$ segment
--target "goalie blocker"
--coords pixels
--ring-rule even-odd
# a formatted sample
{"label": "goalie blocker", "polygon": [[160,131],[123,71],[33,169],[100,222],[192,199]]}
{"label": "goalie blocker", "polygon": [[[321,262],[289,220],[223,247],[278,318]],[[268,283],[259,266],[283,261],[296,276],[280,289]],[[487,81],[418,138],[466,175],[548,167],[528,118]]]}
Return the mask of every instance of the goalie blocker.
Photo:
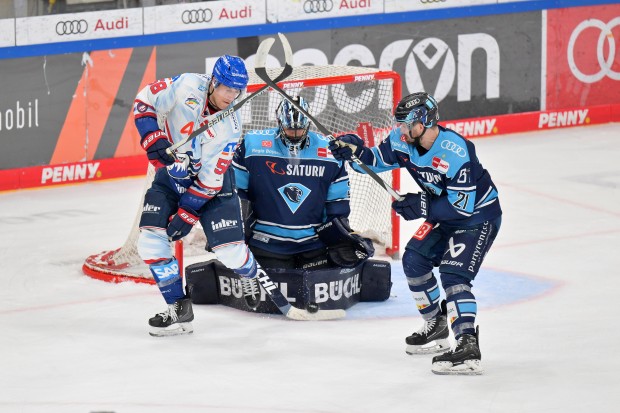
{"label": "goalie blocker", "polygon": [[[351,268],[333,268],[318,270],[284,269],[265,269],[273,281],[278,284],[280,290],[292,305],[302,309],[311,308],[318,304],[320,310],[347,309],[359,302],[384,301],[388,299],[391,291],[391,266],[389,262],[378,260],[366,260]],[[193,304],[220,304],[242,310],[261,313],[280,313],[279,309],[265,297],[265,292],[261,290],[261,302],[255,310],[249,309],[244,299],[242,287],[238,276],[216,260],[186,266],[186,276],[187,290]]]}

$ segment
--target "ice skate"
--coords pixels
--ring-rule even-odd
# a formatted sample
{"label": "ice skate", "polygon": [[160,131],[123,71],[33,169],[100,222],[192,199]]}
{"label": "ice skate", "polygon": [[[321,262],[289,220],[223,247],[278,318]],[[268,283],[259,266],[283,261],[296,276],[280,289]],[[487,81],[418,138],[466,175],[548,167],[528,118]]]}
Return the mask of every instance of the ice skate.
{"label": "ice skate", "polygon": [[254,278],[239,277],[241,282],[244,298],[248,307],[253,310],[256,310],[260,303],[261,294],[259,285],[258,284],[258,276],[260,276],[260,268],[259,271]]}
{"label": "ice skate", "polygon": [[410,355],[417,355],[432,354],[447,351],[449,348],[449,330],[446,313],[446,304],[443,300],[440,305],[440,314],[436,317],[430,320],[425,320],[421,329],[406,338],[406,345],[407,343],[406,353]]}
{"label": "ice skate", "polygon": [[457,341],[455,348],[443,354],[434,357],[432,363],[432,372],[441,375],[479,375],[483,373],[481,362],[481,353],[479,347],[479,330],[476,329],[476,335],[466,334],[461,335]]}
{"label": "ice skate", "polygon": [[169,304],[167,311],[160,313],[149,319],[149,324],[153,329],[148,333],[152,336],[159,337],[189,334],[193,332],[193,328],[191,322],[194,318],[191,301],[189,297],[177,301],[173,304]]}

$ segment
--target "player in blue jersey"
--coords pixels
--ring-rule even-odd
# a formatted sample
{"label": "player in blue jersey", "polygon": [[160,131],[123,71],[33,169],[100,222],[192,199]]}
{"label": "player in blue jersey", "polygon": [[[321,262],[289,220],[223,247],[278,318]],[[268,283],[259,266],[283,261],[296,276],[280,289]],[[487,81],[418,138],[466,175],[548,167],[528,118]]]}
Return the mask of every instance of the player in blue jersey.
{"label": "player in blue jersey", "polygon": [[[249,200],[252,206],[250,248],[263,267],[272,268],[316,269],[337,266],[353,267],[374,253],[371,241],[352,233],[347,219],[350,212],[349,199],[349,181],[344,162],[334,159],[328,150],[328,141],[324,136],[309,130],[310,120],[287,100],[283,100],[277,108],[276,115],[278,126],[270,129],[249,131],[235,154],[233,162],[237,186],[241,194]],[[295,102],[309,112],[309,106],[303,97],[295,97]]]}
{"label": "player in blue jersey", "polygon": [[[424,320],[423,328],[406,338],[408,354],[444,353],[433,358],[432,371],[438,374],[481,374],[479,340],[475,319],[477,312],[476,300],[472,292],[472,283],[500,228],[502,211],[500,207],[497,190],[489,174],[478,160],[473,143],[451,130],[436,124],[439,118],[438,105],[434,98],[426,93],[414,93],[403,98],[396,107],[394,115],[395,126],[389,135],[378,147],[366,148],[360,138],[355,135],[345,135],[330,143],[330,148],[336,159],[350,160],[353,154],[377,172],[400,168],[406,168],[423,192],[406,194],[403,201],[395,201],[392,206],[406,220],[425,220],[408,243],[402,259],[404,271],[418,309]],[[437,280],[431,271],[437,266],[447,300],[441,300]],[[446,352],[449,334],[448,319],[456,340],[456,347]]]}
{"label": "player in blue jersey", "polygon": [[186,295],[178,264],[171,250],[171,242],[181,239],[189,233],[196,222],[200,221],[212,250],[223,264],[239,275],[249,307],[256,305],[260,299],[256,275],[262,271],[245,243],[239,198],[234,186],[234,173],[228,168],[242,133],[241,121],[237,113],[232,114],[179,148],[174,157],[165,152],[173,143],[180,141],[207,122],[208,116],[231,107],[246,88],[248,76],[243,60],[235,56],[223,55],[215,64],[212,75],[187,73],[152,83],[139,92],[134,103],[134,116],[136,125],[149,160],[158,169],[151,187],[146,191],[140,225],[141,232],[138,242],[138,252],[151,271],[168,306],[167,310],[150,319],[151,335],[160,336],[192,333],[193,312],[190,298]]}

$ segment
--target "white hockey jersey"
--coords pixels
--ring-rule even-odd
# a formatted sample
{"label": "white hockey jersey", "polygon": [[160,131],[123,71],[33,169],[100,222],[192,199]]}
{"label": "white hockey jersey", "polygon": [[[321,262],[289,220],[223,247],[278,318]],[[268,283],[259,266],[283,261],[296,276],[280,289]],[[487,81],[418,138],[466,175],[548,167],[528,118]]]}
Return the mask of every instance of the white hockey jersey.
{"label": "white hockey jersey", "polygon": [[[207,92],[212,76],[202,74],[186,73],[176,77],[160,80],[147,86],[138,93],[134,106],[134,115],[136,119],[142,117],[156,117],[160,129],[166,133],[173,143],[180,141],[205,124],[209,115]],[[192,195],[209,199],[219,192],[222,187],[224,174],[229,166],[242,133],[242,125],[238,113],[234,113],[184,145],[180,147],[177,154],[191,153],[191,161],[189,167],[192,172],[191,184],[187,189]],[[177,162],[167,168],[178,170],[170,172],[183,173],[177,169],[188,168],[187,162]]]}

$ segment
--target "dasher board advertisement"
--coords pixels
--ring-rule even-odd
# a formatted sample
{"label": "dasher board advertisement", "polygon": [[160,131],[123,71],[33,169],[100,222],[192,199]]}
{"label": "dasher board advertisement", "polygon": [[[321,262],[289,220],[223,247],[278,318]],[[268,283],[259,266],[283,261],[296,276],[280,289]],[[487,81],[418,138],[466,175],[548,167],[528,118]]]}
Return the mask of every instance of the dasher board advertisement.
{"label": "dasher board advertisement", "polygon": [[0,19],[0,47],[9,47],[15,45],[15,19]]}
{"label": "dasher board advertisement", "polygon": [[373,14],[384,13],[384,5],[383,0],[267,0],[267,19],[271,23],[317,19]]}
{"label": "dasher board advertisement", "polygon": [[133,8],[71,14],[64,14],[40,16],[15,19],[16,31],[16,46],[84,40],[143,35],[142,8]]}
{"label": "dasher board advertisement", "polygon": [[490,4],[497,4],[497,0],[385,0],[385,13],[390,13],[410,11],[418,11],[423,10],[444,8],[459,7]]}
{"label": "dasher board advertisement", "polygon": [[547,15],[547,62],[546,105],[548,110],[579,106],[597,105],[607,103],[620,103],[620,4],[612,5],[548,10]]}
{"label": "dasher board advertisement", "polygon": [[266,23],[266,15],[265,0],[238,0],[234,1],[215,1],[152,7],[144,7],[144,34],[185,31],[236,26],[248,26]]}

